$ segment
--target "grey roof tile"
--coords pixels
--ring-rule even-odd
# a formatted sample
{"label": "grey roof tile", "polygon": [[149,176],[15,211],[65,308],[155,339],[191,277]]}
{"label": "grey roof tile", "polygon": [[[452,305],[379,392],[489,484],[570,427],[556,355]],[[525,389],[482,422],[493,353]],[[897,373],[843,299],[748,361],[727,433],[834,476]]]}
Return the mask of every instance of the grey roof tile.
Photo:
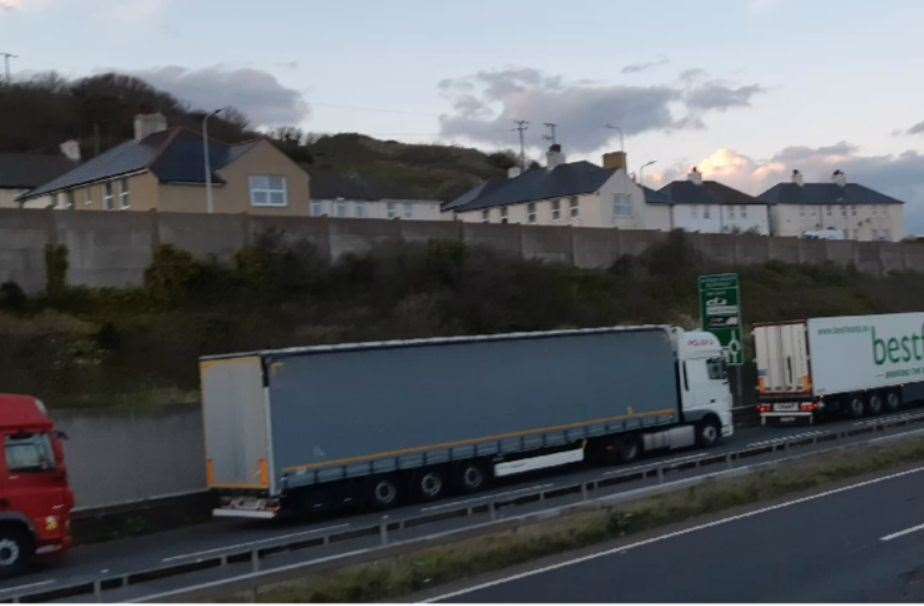
{"label": "grey roof tile", "polygon": [[850,204],[904,204],[904,202],[881,193],[859,184],[849,183],[842,187],[834,183],[805,183],[801,186],[794,183],[778,183],[757,197],[769,204],[827,205]]}
{"label": "grey roof tile", "polygon": [[0,188],[15,189],[30,189],[50,180],[73,168],[76,164],[65,156],[22,153],[0,153]]}
{"label": "grey roof tile", "polygon": [[762,200],[730,187],[712,180],[704,180],[700,185],[687,180],[676,180],[662,187],[659,192],[669,197],[672,204],[732,204],[736,205],[747,204],[766,204]]}

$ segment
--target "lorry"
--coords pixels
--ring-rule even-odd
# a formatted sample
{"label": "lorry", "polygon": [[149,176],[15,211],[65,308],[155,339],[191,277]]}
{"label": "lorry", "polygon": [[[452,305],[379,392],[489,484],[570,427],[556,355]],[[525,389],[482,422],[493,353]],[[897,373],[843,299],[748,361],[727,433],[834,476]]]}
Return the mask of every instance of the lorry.
{"label": "lorry", "polygon": [[924,313],[914,313],[813,318],[789,322],[756,325],[753,330],[756,357],[758,411],[763,425],[770,421],[787,422],[806,420],[811,424],[818,416],[838,414],[853,418],[897,411],[905,405],[924,399]]}
{"label": "lorry", "polygon": [[61,553],[71,546],[70,513],[74,505],[74,495],[68,484],[61,433],[56,431],[43,403],[37,398],[26,395],[0,394],[0,432],[3,442],[4,457],[0,458],[0,576],[7,577],[24,571],[34,556]]}
{"label": "lorry", "polygon": [[208,486],[219,494],[215,516],[265,519],[352,503],[385,509],[405,499],[432,500],[451,491],[465,493],[481,490],[496,478],[583,461],[629,461],[650,450],[712,445],[732,434],[731,399],[721,345],[712,334],[651,325],[316,346],[201,357],[200,362]]}

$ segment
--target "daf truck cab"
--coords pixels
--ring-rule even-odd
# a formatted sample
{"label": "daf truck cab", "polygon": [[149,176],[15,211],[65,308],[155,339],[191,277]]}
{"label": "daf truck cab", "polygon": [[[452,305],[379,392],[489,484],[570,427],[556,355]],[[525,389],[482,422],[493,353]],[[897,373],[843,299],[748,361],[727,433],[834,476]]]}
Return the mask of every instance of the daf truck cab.
{"label": "daf truck cab", "polygon": [[0,458],[0,576],[7,577],[24,571],[34,556],[63,552],[71,546],[70,513],[74,504],[74,496],[68,484],[62,442],[63,435],[56,431],[42,402],[33,396],[0,394],[0,439],[2,439],[4,456]]}

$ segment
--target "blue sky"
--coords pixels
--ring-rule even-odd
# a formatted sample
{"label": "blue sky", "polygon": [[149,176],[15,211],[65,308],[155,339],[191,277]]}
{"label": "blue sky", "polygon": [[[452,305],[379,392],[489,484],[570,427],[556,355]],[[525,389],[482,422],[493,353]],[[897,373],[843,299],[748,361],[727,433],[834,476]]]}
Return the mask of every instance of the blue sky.
{"label": "blue sky", "polygon": [[111,69],[137,73],[196,105],[235,103],[257,124],[295,123],[312,132],[356,131],[407,141],[441,141],[491,148],[511,146],[513,117],[532,121],[527,136],[533,156],[541,154],[544,121],[559,122],[559,137],[569,157],[594,159],[619,143],[602,125],[613,121],[625,129],[631,165],[654,159],[659,162],[645,173],[653,184],[685,173],[695,163],[709,175],[756,194],[797,167],[810,179],[824,180],[833,168],[845,168],[849,177],[909,200],[910,231],[924,231],[924,133],[908,134],[924,118],[924,48],[919,29],[924,20],[924,2],[892,0],[888,2],[767,0],[607,2],[601,1],[460,2],[418,1],[373,2],[104,0],[0,0],[0,49],[21,55],[12,63],[16,78],[54,69],[71,78]]}

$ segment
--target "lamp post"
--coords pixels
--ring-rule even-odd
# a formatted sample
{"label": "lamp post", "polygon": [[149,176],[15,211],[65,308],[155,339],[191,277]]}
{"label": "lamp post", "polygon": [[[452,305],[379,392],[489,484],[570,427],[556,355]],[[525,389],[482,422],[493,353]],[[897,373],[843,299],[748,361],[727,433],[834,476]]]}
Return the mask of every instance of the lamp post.
{"label": "lamp post", "polygon": [[624,144],[624,134],[622,129],[618,126],[607,123],[604,128],[615,130],[618,132],[620,140],[620,151],[625,151]]}
{"label": "lamp post", "polygon": [[645,168],[654,164],[658,161],[656,160],[651,160],[639,167],[639,185],[644,186],[643,176],[643,172]]}
{"label": "lamp post", "polygon": [[209,119],[224,110],[224,108],[219,108],[206,115],[203,119],[202,134],[204,161],[204,173],[206,189],[207,207],[207,213],[211,214],[214,213],[214,207],[212,189],[210,161],[210,152],[208,143],[207,124]]}

